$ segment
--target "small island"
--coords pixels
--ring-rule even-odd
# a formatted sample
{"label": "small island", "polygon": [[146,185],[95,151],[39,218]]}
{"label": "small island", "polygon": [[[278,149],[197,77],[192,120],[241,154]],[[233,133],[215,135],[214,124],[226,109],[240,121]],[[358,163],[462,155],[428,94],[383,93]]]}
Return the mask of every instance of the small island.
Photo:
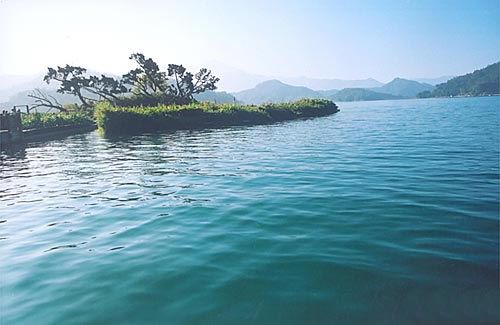
{"label": "small island", "polygon": [[210,70],[203,68],[194,74],[188,71],[182,65],[168,64],[168,71],[161,71],[156,62],[140,53],[135,53],[129,57],[136,62],[137,67],[119,78],[104,75],[98,76],[88,74],[85,68],[67,65],[50,68],[44,78],[46,83],[59,82],[58,93],[72,95],[79,99],[80,103],[67,105],[62,105],[53,97],[37,89],[28,95],[37,102],[31,109],[40,107],[58,112],[50,112],[23,114],[15,108],[11,114],[5,111],[1,114],[6,121],[1,139],[3,144],[19,142],[35,141],[51,135],[86,132],[98,126],[105,135],[126,134],[185,129],[215,128],[231,126],[266,124],[297,119],[324,116],[338,112],[337,104],[328,99],[300,99],[293,102],[275,103],[265,103],[258,105],[245,105],[238,102],[226,103],[201,102],[195,99],[195,95],[215,90],[219,79],[212,74]]}
{"label": "small island", "polygon": [[193,103],[186,105],[160,105],[152,107],[135,106],[131,107],[124,107],[114,106],[107,102],[100,103],[96,106],[95,115],[98,127],[107,134],[117,134],[146,132],[166,130],[216,128],[230,126],[266,124],[290,120],[330,115],[338,111],[337,105],[331,101],[322,99],[303,99],[290,103],[251,105],[229,104],[215,104],[207,102]]}

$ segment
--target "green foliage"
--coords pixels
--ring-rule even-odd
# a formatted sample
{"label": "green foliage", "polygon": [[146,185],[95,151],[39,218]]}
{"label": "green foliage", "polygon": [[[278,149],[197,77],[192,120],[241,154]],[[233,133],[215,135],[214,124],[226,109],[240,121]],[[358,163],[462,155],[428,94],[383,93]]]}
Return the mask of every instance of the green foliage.
{"label": "green foliage", "polygon": [[417,94],[417,98],[428,98],[432,97],[432,92],[430,91],[425,91],[421,92]]}
{"label": "green foliage", "polygon": [[[63,67],[59,66],[56,69],[48,67],[48,71],[43,80],[48,83],[55,81],[59,82],[60,86],[57,91],[58,93],[74,95],[80,100],[82,109],[88,109],[92,108],[98,98],[112,102],[118,99],[118,95],[127,92],[127,88],[119,81],[105,75],[97,76],[86,76],[87,69],[80,67],[67,65]],[[61,112],[66,110],[61,106],[54,97],[38,91],[30,96],[38,101],[38,107],[42,106],[59,109]]]}
{"label": "green foliage", "polygon": [[200,71],[194,75],[186,70],[186,68],[181,65],[169,64],[168,69],[168,76],[173,77],[173,81],[168,88],[168,93],[179,98],[188,99],[192,100],[194,95],[208,90],[212,91],[218,88],[214,85],[220,80],[211,74],[211,71],[205,68],[200,69]]}
{"label": "green foliage", "polygon": [[160,71],[158,64],[150,58],[146,59],[144,55],[140,53],[134,53],[128,58],[135,61],[138,66],[139,67],[130,71],[122,77],[123,83],[132,87],[128,90],[131,91],[136,95],[151,96],[158,93],[162,93],[166,90],[168,79],[165,72]]}
{"label": "green foliage", "polygon": [[61,84],[57,92],[61,93],[74,95],[78,97],[84,107],[91,107],[90,99],[85,97],[82,92],[89,84],[89,80],[85,77],[86,69],[80,67],[67,65],[63,67],[59,66],[55,69],[49,67],[47,73],[43,79],[48,84],[52,81],[57,81]]}
{"label": "green foliage", "polygon": [[56,113],[44,113],[22,114],[22,125],[23,129],[38,129],[54,127],[61,126],[82,126],[95,124],[94,123],[92,116],[85,112],[79,111],[72,111],[74,112]]}
{"label": "green foliage", "polygon": [[474,96],[487,95],[500,94],[500,61],[484,68],[465,75],[460,76],[453,78],[445,83],[439,84],[432,93],[433,97],[465,96]]}
{"label": "green foliage", "polygon": [[150,58],[146,58],[142,53],[134,53],[130,57],[139,67],[130,71],[122,77],[123,84],[131,86],[128,90],[132,92],[136,98],[144,98],[144,102],[150,103],[149,97],[163,98],[163,101],[159,103],[171,104],[193,102],[194,95],[208,90],[215,90],[219,78],[212,75],[211,71],[205,68],[200,69],[196,74],[189,72],[183,65],[169,64],[166,72],[161,71],[157,63]]}
{"label": "green foliage", "polygon": [[87,80],[85,90],[106,100],[110,102],[113,102],[118,99],[118,95],[122,94],[127,92],[128,90],[121,81],[116,80],[103,74],[99,77],[95,76],[90,76]]}
{"label": "green foliage", "polygon": [[[63,105],[64,109],[68,112],[72,113],[77,112],[86,112],[86,110],[81,106],[75,103],[71,103]],[[86,113],[87,115],[89,114],[87,113]]]}
{"label": "green foliage", "polygon": [[[210,70],[203,68],[195,74],[190,73],[181,65],[169,64],[167,72],[161,71],[156,62],[140,53],[135,53],[128,57],[136,62],[137,68],[131,70],[119,80],[104,75],[98,76],[88,76],[85,68],[67,65],[49,69],[43,80],[48,83],[55,81],[59,82],[60,86],[57,92],[76,96],[80,100],[82,108],[89,110],[100,100],[104,100],[114,105],[122,106],[127,105],[155,106],[161,104],[186,104],[194,101],[194,95],[207,91],[215,90],[219,78],[213,76]],[[61,111],[65,111],[64,107],[57,102],[56,98],[39,91],[31,95],[37,102],[37,107],[55,108]],[[122,95],[132,92],[132,97],[128,98]],[[171,81],[167,77],[172,77]]]}
{"label": "green foliage", "polygon": [[169,105],[174,104],[179,105],[183,105],[192,103],[193,101],[189,99],[181,98],[172,95],[161,93],[157,93],[150,95],[146,96],[141,94],[134,94],[130,96],[118,98],[115,102],[115,106],[126,107],[133,106],[137,106],[152,107],[160,105]]}
{"label": "green foliage", "polygon": [[99,127],[109,134],[146,132],[160,130],[191,129],[209,127],[220,127],[234,125],[241,125],[264,124],[306,117],[324,116],[337,112],[338,108],[332,101],[320,99],[304,99],[291,103],[253,105],[198,103],[193,103],[186,105],[161,105],[153,107],[136,106],[132,107],[118,107],[105,102],[98,103],[95,110],[95,118]]}

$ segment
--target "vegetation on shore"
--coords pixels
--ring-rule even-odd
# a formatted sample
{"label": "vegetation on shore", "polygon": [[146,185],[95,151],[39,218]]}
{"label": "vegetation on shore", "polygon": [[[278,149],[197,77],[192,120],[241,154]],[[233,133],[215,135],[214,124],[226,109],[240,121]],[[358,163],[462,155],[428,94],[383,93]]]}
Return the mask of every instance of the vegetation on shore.
{"label": "vegetation on shore", "polygon": [[79,111],[73,111],[69,112],[49,113],[41,113],[23,114],[21,120],[23,129],[41,129],[62,126],[87,126],[94,125],[95,123],[92,115],[87,112]]}
{"label": "vegetation on shore", "polygon": [[417,95],[419,98],[440,97],[470,96],[496,95],[500,94],[500,62],[497,62],[482,69],[476,70],[471,73],[453,78],[446,82],[447,83],[438,84],[433,91],[426,91],[422,92]]}
{"label": "vegetation on shore", "polygon": [[[194,96],[203,92],[215,90],[219,78],[213,75],[210,70],[203,68],[196,73],[189,72],[183,65],[169,64],[166,71],[162,71],[157,63],[151,58],[146,58],[142,53],[134,53],[128,58],[135,62],[136,68],[116,79],[102,74],[98,76],[88,74],[86,69],[82,67],[67,65],[54,68],[49,67],[48,71],[43,80],[48,83],[55,82],[59,83],[58,93],[76,96],[81,103],[77,104],[79,109],[91,111],[98,102],[104,101],[116,106],[128,106],[132,105],[154,106],[160,104],[188,104],[195,101]],[[44,93],[40,90],[36,90],[28,95],[36,101],[32,108],[45,107],[65,112],[69,110],[59,103],[55,97]]]}
{"label": "vegetation on shore", "polygon": [[153,107],[136,106],[130,107],[122,107],[113,105],[108,102],[97,103],[95,110],[95,116],[98,127],[108,134],[117,134],[147,132],[163,130],[192,129],[210,127],[219,127],[241,125],[268,124],[274,122],[310,117],[324,116],[332,114],[338,111],[337,105],[331,101],[322,99],[304,99],[290,103],[251,105],[200,103],[193,103],[186,105],[160,105]]}
{"label": "vegetation on shore", "polygon": [[57,109],[60,113],[52,113],[24,115],[22,121],[24,129],[74,125],[90,125],[96,123],[106,134],[133,133],[163,130],[190,129],[225,126],[262,124],[308,117],[324,116],[338,112],[338,107],[332,101],[324,99],[301,99],[293,102],[253,105],[244,105],[237,103],[234,97],[228,94],[225,104],[219,104],[197,101],[195,96],[215,90],[219,79],[213,75],[210,70],[204,68],[195,74],[190,73],[182,65],[170,64],[165,72],[161,70],[156,62],[140,53],[134,53],[129,58],[135,61],[137,67],[118,79],[104,75],[98,76],[88,75],[85,68],[67,65],[49,69],[43,80],[47,82],[58,82],[60,86],[57,92],[76,96],[81,103],[68,106],[61,105],[54,97],[39,91],[33,92],[31,96],[37,100],[38,107],[42,106],[52,109]]}

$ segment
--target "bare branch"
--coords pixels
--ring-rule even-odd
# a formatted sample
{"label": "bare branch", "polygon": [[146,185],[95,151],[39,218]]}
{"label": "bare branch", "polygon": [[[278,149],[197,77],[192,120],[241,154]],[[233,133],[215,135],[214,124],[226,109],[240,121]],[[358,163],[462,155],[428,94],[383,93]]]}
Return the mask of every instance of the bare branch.
{"label": "bare branch", "polygon": [[61,112],[67,112],[67,108],[66,110],[54,97],[43,92],[39,89],[35,89],[27,96],[36,100],[34,105],[32,105],[32,109],[40,107],[46,107],[50,109],[54,108],[60,111]]}

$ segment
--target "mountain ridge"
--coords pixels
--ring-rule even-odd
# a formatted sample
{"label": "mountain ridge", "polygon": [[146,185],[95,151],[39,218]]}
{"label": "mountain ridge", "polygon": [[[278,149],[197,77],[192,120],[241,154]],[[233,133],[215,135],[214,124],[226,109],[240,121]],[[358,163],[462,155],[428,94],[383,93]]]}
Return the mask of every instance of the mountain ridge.
{"label": "mountain ridge", "polygon": [[417,94],[426,91],[430,91],[434,89],[433,85],[422,83],[412,80],[397,77],[388,83],[380,87],[369,89],[376,92],[389,94],[395,96],[411,98],[416,98]]}
{"label": "mountain ridge", "polygon": [[428,91],[419,93],[418,96],[423,98],[428,97],[443,97],[466,96],[496,95],[500,94],[500,60],[483,68],[475,70],[473,72],[459,76],[453,78],[444,83],[438,84],[432,92]]}
{"label": "mountain ridge", "polygon": [[267,103],[286,102],[293,101],[304,98],[317,98],[328,99],[336,101],[352,101],[375,100],[404,99],[409,97],[379,92],[364,88],[345,88],[341,90],[334,89],[326,90],[313,90],[307,87],[290,85],[276,79],[272,79],[260,83],[253,88],[238,92],[232,94],[236,99],[246,104],[258,104]]}
{"label": "mountain ridge", "polygon": [[326,78],[310,78],[302,76],[303,77],[295,77],[281,78],[282,81],[288,84],[296,86],[304,86],[317,91],[320,90],[343,89],[346,88],[370,88],[379,87],[385,84],[373,78],[348,80],[349,79],[338,79],[334,78],[330,79]]}
{"label": "mountain ridge", "polygon": [[344,102],[355,101],[365,101],[384,100],[405,99],[408,97],[396,96],[391,94],[376,92],[372,90],[363,88],[344,88],[332,96],[331,97],[332,100]]}
{"label": "mountain ridge", "polygon": [[276,79],[272,79],[260,83],[253,88],[234,93],[232,94],[239,100],[248,104],[259,104],[266,103],[287,102],[297,100],[303,98],[321,98],[322,96],[312,89],[302,86],[295,86],[286,84]]}

